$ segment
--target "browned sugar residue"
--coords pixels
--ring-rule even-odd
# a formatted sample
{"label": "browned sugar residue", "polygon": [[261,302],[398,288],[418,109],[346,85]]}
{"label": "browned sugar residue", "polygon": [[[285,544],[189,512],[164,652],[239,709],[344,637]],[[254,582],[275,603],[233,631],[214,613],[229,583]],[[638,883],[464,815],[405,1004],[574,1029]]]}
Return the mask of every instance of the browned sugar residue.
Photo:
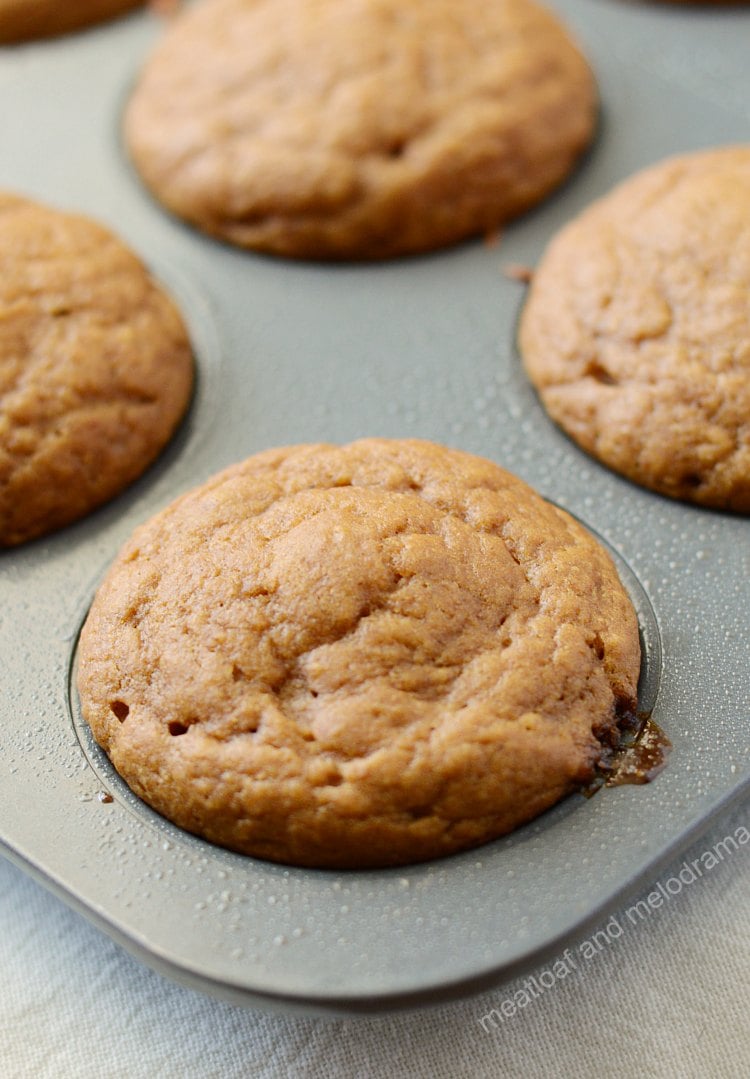
{"label": "browned sugar residue", "polygon": [[651,718],[647,715],[634,742],[622,745],[612,762],[613,768],[605,780],[605,785],[610,787],[628,784],[644,784],[652,781],[665,768],[672,746],[668,737]]}
{"label": "browned sugar residue", "polygon": [[618,724],[621,734],[617,745],[606,748],[598,765],[596,777],[582,792],[588,797],[592,796],[603,786],[611,787],[629,784],[645,784],[654,780],[666,766],[672,745],[668,737],[652,719],[648,712],[630,716],[623,714],[619,716]]}

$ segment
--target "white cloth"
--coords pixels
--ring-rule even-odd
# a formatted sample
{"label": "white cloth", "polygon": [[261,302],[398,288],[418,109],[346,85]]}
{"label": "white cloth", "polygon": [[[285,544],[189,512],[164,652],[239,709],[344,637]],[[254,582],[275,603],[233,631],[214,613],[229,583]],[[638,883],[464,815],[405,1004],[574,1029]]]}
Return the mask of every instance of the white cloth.
{"label": "white cloth", "polygon": [[[477,997],[437,1009],[374,1018],[331,1020],[265,1015],[236,1008],[176,986],[144,967],[15,868],[0,858],[0,1076],[4,1079],[186,1079],[266,1077],[451,1079],[492,1076],[555,1079],[597,1079],[601,1076],[682,1079],[746,1079],[750,1071],[750,846],[746,843],[633,926],[622,908],[615,916],[626,930],[596,955],[488,1033],[479,1019],[511,997],[525,978]],[[686,859],[695,859],[742,826],[750,829],[750,803],[721,818],[688,852],[654,878],[664,884]]]}

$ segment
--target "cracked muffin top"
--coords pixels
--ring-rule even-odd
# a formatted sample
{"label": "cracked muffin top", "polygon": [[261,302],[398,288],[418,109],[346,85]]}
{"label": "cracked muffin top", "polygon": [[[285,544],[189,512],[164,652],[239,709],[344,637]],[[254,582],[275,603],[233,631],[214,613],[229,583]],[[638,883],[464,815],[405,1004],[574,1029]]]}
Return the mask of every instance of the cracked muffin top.
{"label": "cracked muffin top", "polygon": [[0,193],[0,547],[18,544],[66,525],[113,497],[140,475],[169,440],[190,399],[193,377],[191,347],[178,311],[135,255],[107,230],[81,216],[59,212],[13,195]]}
{"label": "cracked muffin top", "polygon": [[592,136],[596,107],[595,85],[588,65],[558,20],[530,0],[444,0],[407,4],[400,0],[206,0],[178,16],[144,69],[127,109],[124,134],[133,159],[146,184],[166,207],[205,231],[242,247],[302,258],[374,259],[437,248],[495,228],[540,200],[567,175]]}
{"label": "cracked muffin top", "polygon": [[116,560],[94,601],[80,640],[78,684],[83,715],[122,776],[139,796],[184,829],[249,855],[306,866],[359,867],[404,864],[458,851],[508,832],[591,779],[605,747],[618,740],[618,725],[634,708],[640,656],[636,616],[608,555],[584,528],[492,462],[427,442],[371,439],[344,446],[308,445],[266,451],[222,472],[139,528]]}
{"label": "cracked muffin top", "polygon": [[728,510],[750,513],[750,147],[735,146],[668,159],[630,178],[582,213],[553,240],[535,273],[520,325],[519,342],[526,369],[550,415],[588,452],[635,482],[671,497]]}
{"label": "cracked muffin top", "polygon": [[58,0],[0,0],[0,45],[59,35],[120,15],[143,4],[146,0],[69,0],[65,2]]}

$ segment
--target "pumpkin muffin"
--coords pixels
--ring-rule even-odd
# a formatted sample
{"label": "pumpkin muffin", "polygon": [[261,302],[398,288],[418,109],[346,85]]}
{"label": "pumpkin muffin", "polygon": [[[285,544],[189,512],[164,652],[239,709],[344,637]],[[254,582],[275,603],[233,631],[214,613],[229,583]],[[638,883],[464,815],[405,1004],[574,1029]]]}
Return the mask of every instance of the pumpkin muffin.
{"label": "pumpkin muffin", "polygon": [[156,810],[189,831],[248,855],[304,866],[359,867],[405,864],[459,851],[508,832],[591,780],[597,764],[635,710],[640,658],[637,618],[606,551],[580,524],[488,460],[426,442],[370,439],[344,446],[306,445],[266,451],[224,471],[140,527],[118,557],[95,599],[80,639],[78,685],[83,715],[128,785]]}
{"label": "pumpkin muffin", "polygon": [[168,442],[188,404],[194,382],[190,341],[176,307],[135,255],[109,231],[82,216],[59,212],[18,196],[0,193],[0,547],[18,544],[66,525],[118,494],[144,471]]}
{"label": "pumpkin muffin", "polygon": [[178,16],[142,72],[125,114],[125,138],[138,172],[159,201],[198,228],[242,247],[303,259],[376,259],[439,248],[476,234],[489,232],[541,200],[568,175],[592,136],[596,109],[595,83],[587,63],[556,17],[529,0],[496,0],[483,4],[446,0],[407,4],[399,0],[206,0]]}
{"label": "pumpkin muffin", "polygon": [[630,178],[585,211],[554,238],[535,273],[520,325],[519,343],[526,369],[551,417],[586,451],[633,481],[668,496],[711,507],[750,513],[750,147],[734,146],[668,159]]}

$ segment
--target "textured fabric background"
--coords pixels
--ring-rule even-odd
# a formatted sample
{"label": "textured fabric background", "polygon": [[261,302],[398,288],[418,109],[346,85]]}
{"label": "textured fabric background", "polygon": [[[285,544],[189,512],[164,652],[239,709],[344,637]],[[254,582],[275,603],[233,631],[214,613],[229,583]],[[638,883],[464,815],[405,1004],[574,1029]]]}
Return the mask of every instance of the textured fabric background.
{"label": "textured fabric background", "polygon": [[[525,979],[448,1007],[375,1019],[323,1020],[269,1016],[232,1007],[174,985],[144,967],[4,860],[0,859],[0,1076],[4,1079],[110,1079],[293,1077],[324,1079],[371,1077],[442,1079],[489,1076],[567,1079],[607,1076],[691,1079],[747,1079],[750,1069],[750,846],[746,844],[633,927],[621,910],[615,916],[625,928],[621,936],[498,1027],[486,1034],[478,1020],[518,989]],[[684,857],[695,858],[741,826],[750,829],[750,803],[725,816],[681,858],[654,878],[662,882],[678,871]]]}

